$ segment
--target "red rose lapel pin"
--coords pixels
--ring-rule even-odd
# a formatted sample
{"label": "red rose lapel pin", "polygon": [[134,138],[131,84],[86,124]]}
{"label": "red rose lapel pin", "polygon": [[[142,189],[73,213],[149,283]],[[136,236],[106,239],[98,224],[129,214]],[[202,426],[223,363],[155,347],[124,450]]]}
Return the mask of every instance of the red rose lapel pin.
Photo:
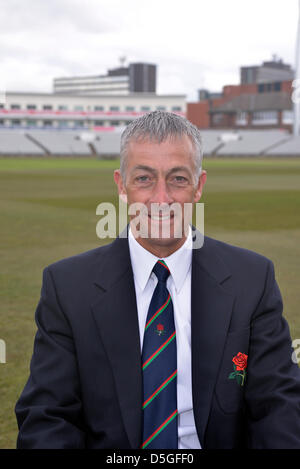
{"label": "red rose lapel pin", "polygon": [[233,368],[234,366],[234,372],[230,373],[228,377],[228,379],[236,379],[237,383],[241,386],[243,386],[245,381],[246,376],[246,372],[247,362],[248,357],[246,354],[239,352],[234,358],[233,356],[232,362],[234,363]]}

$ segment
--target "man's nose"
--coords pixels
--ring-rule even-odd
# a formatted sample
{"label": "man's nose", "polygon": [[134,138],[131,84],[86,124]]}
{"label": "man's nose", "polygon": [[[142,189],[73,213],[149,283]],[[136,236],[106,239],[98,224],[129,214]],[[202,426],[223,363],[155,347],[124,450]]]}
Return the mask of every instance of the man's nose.
{"label": "man's nose", "polygon": [[151,199],[152,202],[157,203],[171,203],[173,199],[172,198],[170,192],[170,191],[166,182],[164,179],[160,179],[155,185]]}

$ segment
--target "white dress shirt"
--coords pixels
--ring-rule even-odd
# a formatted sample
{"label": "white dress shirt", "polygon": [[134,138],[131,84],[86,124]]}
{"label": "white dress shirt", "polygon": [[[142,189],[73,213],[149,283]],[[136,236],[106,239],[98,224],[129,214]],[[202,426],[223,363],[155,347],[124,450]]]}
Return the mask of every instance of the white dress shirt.
{"label": "white dress shirt", "polygon": [[[178,449],[201,449],[200,443],[197,435],[194,418],[192,398],[191,349],[191,280],[192,238],[190,229],[189,235],[182,247],[166,258],[162,258],[166,263],[171,273],[167,280],[167,286],[173,302],[177,349],[177,395],[178,417]],[[137,304],[141,352],[143,343],[144,331],[148,310],[153,293],[157,283],[157,276],[151,271],[159,258],[155,256],[144,248],[137,242],[129,227],[129,247],[135,286]]]}

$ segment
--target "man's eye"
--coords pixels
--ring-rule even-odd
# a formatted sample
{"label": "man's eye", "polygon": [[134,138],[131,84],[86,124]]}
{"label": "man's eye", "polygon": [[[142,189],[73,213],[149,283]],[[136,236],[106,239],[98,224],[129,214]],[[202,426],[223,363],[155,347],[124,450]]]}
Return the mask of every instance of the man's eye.
{"label": "man's eye", "polygon": [[173,183],[178,184],[183,185],[188,183],[188,179],[186,177],[182,176],[174,176],[173,181]]}
{"label": "man's eye", "polygon": [[145,175],[143,176],[137,176],[136,178],[136,182],[141,183],[147,183],[151,181],[150,177]]}

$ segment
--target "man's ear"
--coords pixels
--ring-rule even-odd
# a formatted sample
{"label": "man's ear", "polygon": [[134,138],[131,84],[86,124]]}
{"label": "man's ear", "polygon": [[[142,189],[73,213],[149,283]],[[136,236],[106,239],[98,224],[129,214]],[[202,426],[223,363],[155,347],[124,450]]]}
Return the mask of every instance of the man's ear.
{"label": "man's ear", "polygon": [[118,191],[119,195],[126,194],[126,191],[121,174],[119,169],[118,169],[114,171],[114,180],[116,184],[118,187]]}
{"label": "man's ear", "polygon": [[203,189],[204,186],[207,178],[207,172],[204,170],[202,170],[201,174],[198,181],[194,197],[194,201],[195,203],[199,201],[202,195]]}

